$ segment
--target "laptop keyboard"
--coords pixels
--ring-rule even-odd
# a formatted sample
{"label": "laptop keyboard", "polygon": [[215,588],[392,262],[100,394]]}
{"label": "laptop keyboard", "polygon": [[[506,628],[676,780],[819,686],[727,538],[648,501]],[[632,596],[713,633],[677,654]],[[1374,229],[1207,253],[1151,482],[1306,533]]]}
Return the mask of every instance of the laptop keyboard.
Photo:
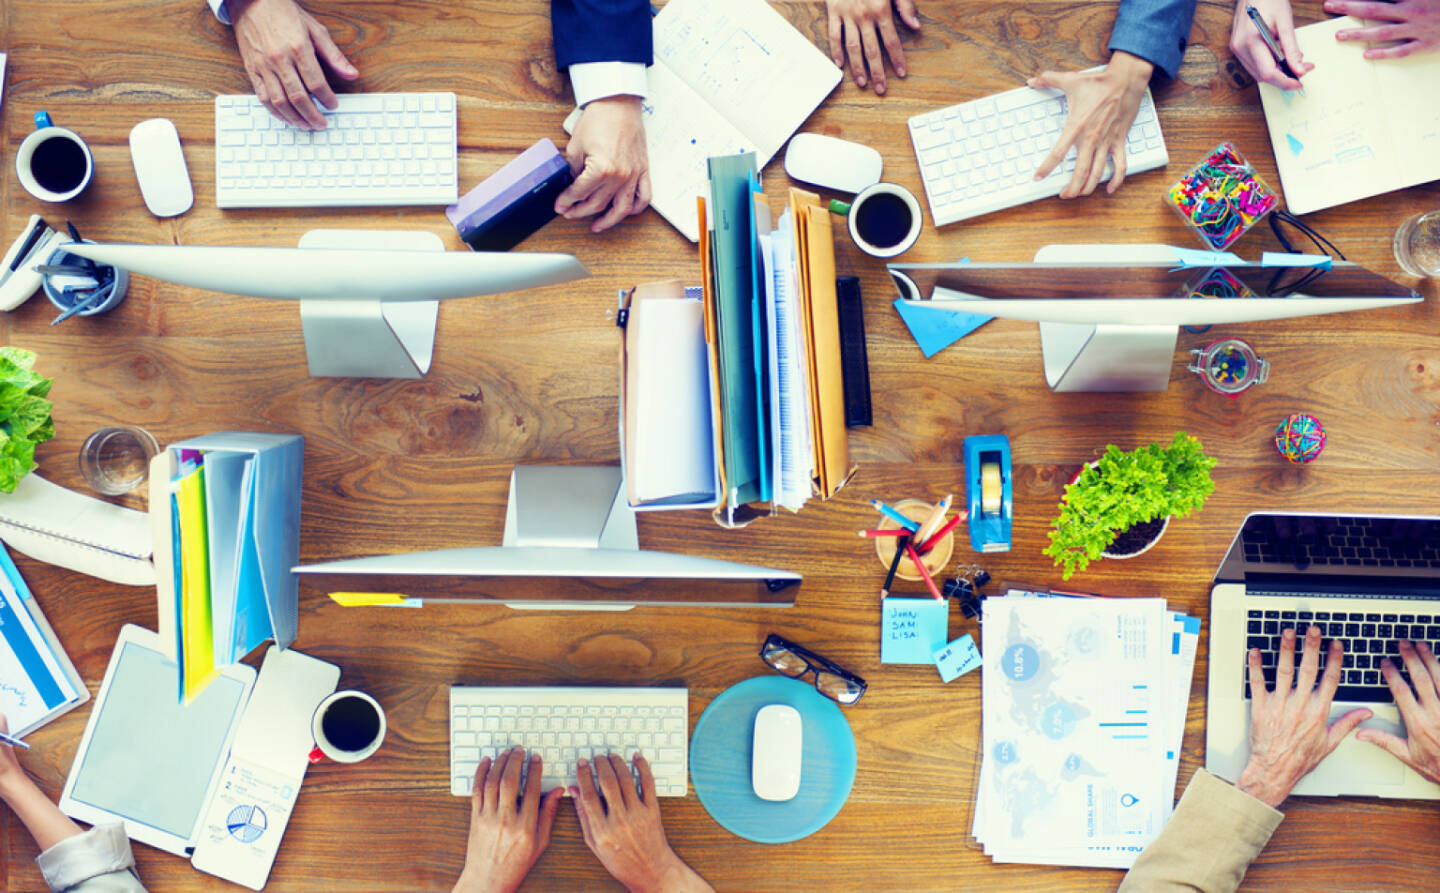
{"label": "laptop keyboard", "polygon": [[[1428,614],[1361,612],[1293,611],[1253,609],[1247,611],[1247,652],[1254,647],[1260,649],[1265,680],[1270,687],[1274,685],[1282,634],[1285,629],[1294,629],[1301,640],[1311,624],[1319,626],[1323,634],[1320,668],[1326,667],[1329,643],[1338,639],[1345,650],[1341,684],[1335,696],[1335,700],[1383,703],[1393,702],[1393,698],[1380,672],[1381,660],[1388,656],[1408,683],[1408,670],[1399,656],[1398,642],[1407,639],[1413,643],[1427,641],[1433,650],[1440,652],[1440,613]],[[1245,677],[1244,696],[1250,698],[1248,672]],[[1297,641],[1297,665],[1300,645]]]}

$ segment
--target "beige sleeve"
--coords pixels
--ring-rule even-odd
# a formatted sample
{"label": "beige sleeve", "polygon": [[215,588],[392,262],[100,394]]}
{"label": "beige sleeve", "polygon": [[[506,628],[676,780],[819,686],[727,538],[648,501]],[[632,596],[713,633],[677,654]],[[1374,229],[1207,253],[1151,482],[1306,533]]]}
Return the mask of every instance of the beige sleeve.
{"label": "beige sleeve", "polygon": [[1152,891],[1200,891],[1204,893],[1228,893],[1237,889],[1249,866],[1260,853],[1283,818],[1283,814],[1202,769],[1196,772],[1163,832],[1146,847],[1120,885],[1118,893],[1148,893]]}

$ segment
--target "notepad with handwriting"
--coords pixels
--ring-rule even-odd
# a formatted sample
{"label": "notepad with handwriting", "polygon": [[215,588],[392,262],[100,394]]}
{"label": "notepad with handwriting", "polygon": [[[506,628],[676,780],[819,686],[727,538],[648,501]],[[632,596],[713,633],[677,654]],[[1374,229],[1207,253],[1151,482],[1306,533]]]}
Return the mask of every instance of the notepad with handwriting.
{"label": "notepad with handwriting", "polygon": [[1303,77],[1304,95],[1261,84],[1260,91],[1287,206],[1292,212],[1300,215],[1440,178],[1440,55],[1430,53],[1389,60],[1366,60],[1362,54],[1368,44],[1336,41],[1335,32],[1368,24],[1347,16],[1297,28],[1297,38],[1305,59],[1316,67]]}
{"label": "notepad with handwriting", "polygon": [[[813,43],[763,0],[671,0],[654,19],[654,64],[649,70],[644,114],[653,207],[692,242],[699,241],[699,227],[694,214],[696,197],[706,193],[706,158],[754,151],[762,168],[840,81],[843,73]],[[565,130],[572,132],[579,110],[566,119]]]}

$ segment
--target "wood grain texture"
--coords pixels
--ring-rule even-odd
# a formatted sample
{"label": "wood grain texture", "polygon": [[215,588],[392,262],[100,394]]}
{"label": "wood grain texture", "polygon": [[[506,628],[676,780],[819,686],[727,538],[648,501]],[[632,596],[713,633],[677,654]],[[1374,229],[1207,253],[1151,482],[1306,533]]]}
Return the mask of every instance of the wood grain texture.
{"label": "wood grain texture", "polygon": [[[1127,448],[1188,429],[1219,459],[1214,497],[1140,560],[1096,564],[1071,585],[1120,596],[1163,594],[1175,606],[1208,617],[1208,581],[1241,518],[1254,508],[1440,511],[1440,289],[1423,282],[1427,303],[1396,310],[1259,324],[1240,329],[1274,365],[1270,382],[1230,402],[1179,370],[1163,395],[1053,395],[1043,385],[1035,326],[997,320],[926,363],[891,307],[887,276],[841,236],[836,266],[863,279],[876,426],[850,433],[859,474],[835,500],[729,533],[700,513],[650,513],[639,520],[645,546],[794,568],[807,578],[790,611],[638,609],[622,615],[520,614],[495,606],[430,606],[421,611],[346,610],[302,589],[300,649],[343,666],[342,685],[370,690],[388,709],[389,740],[362,765],[312,768],[267,890],[445,891],[463,863],[466,803],[448,795],[446,685],[592,682],[689,685],[692,719],[723,689],[762,670],[754,652],[770,630],[794,638],[866,676],[870,692],[848,715],[858,743],[860,771],[848,804],[821,833],[779,849],[741,841],[716,826],[693,796],[663,804],[675,848],[722,890],[1113,890],[1118,872],[992,865],[968,835],[979,759],[979,674],[943,686],[932,671],[878,664],[876,593],[884,570],[852,531],[874,520],[866,500],[960,492],[962,437],[1003,431],[1013,443],[1016,548],[983,562],[999,583],[1060,584],[1040,550],[1065,480],[1111,441]],[[307,437],[302,555],[305,560],[499,541],[509,469],[515,462],[608,463],[616,461],[616,333],[609,317],[616,289],[647,279],[697,277],[694,248],[652,211],[598,238],[577,223],[554,221],[523,248],[577,253],[594,275],[580,283],[444,305],[433,372],[414,383],[307,378],[296,308],[139,280],[116,311],[51,329],[52,308],[40,298],[0,318],[4,341],[36,350],[53,387],[58,436],[38,453],[44,475],[79,488],[74,456],[86,433],[105,423],[140,423],[165,442],[228,428],[301,432]],[[305,230],[324,226],[428,229],[463,247],[436,209],[219,212],[214,206],[212,97],[247,89],[230,34],[199,0],[11,0],[0,5],[0,48],[10,53],[0,140],[4,238],[12,240],[29,213],[72,219],[93,238],[196,244],[292,245]],[[330,0],[315,10],[361,70],[364,91],[452,89],[460,96],[461,185],[472,186],[542,135],[562,143],[570,87],[554,66],[545,0],[472,0],[466,3]],[[1201,2],[1180,77],[1155,91],[1173,164],[1133,178],[1117,195],[1039,202],[924,234],[905,260],[1024,261],[1049,242],[1193,242],[1161,197],[1167,183],[1221,139],[1235,140],[1274,186],[1279,184],[1255,87],[1236,87],[1227,48],[1231,4]],[[1103,61],[1115,3],[1032,0],[1023,4],[921,1],[922,31],[904,35],[911,74],[882,99],[844,83],[804,128],[872,144],[884,154],[887,179],[921,190],[904,120],[923,111],[1010,87],[1037,70],[1085,67]],[[1247,879],[1246,889],[1429,890],[1440,867],[1440,813],[1432,804],[1300,799]],[[155,625],[154,595],[16,558],[92,691],[123,622]],[[38,204],[15,185],[10,158],[40,107],[91,141],[98,175],[84,198],[62,208]],[[128,159],[128,128],[156,114],[177,122],[196,188],[196,208],[179,219],[158,221],[143,210]],[[1405,216],[1440,205],[1435,183],[1309,216],[1352,260],[1398,278],[1389,237]],[[618,890],[584,847],[568,805],[525,890]],[[89,711],[79,710],[36,733],[25,764],[51,794],[59,792]],[[1302,469],[1278,461],[1267,437],[1290,410],[1315,412],[1330,432],[1323,458]],[[4,813],[0,889],[41,890],[31,840]],[[139,870],[153,891],[232,889],[142,845]],[[1203,763],[1205,647],[1202,641],[1187,722],[1182,781]],[[820,0],[784,0],[775,6],[822,47],[825,27]],[[1277,246],[1265,227],[1239,244],[1246,257]],[[768,192],[777,208],[788,182],[778,162],[768,168]],[[1207,344],[1210,336],[1181,334],[1181,351]],[[1322,17],[1317,2],[1297,6],[1301,22]],[[972,630],[956,616],[951,635]]]}

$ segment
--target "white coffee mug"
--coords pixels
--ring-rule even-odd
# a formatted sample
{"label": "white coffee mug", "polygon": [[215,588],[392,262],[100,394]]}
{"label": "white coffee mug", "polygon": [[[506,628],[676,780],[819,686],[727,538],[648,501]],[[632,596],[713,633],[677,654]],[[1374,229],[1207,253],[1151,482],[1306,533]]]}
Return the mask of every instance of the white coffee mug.
{"label": "white coffee mug", "polygon": [[93,179],[94,161],[89,147],[79,135],[68,129],[54,125],[47,112],[41,111],[35,114],[36,129],[23,140],[16,154],[16,171],[20,183],[33,197],[50,202],[64,202],[79,196]]}
{"label": "white coffee mug", "polygon": [[[920,233],[923,221],[921,208],[915,196],[905,187],[893,183],[879,182],[865,189],[850,203],[847,218],[851,238],[862,251],[876,258],[890,258],[902,254],[914,245]],[[904,218],[908,212],[908,226]]]}
{"label": "white coffee mug", "polygon": [[[354,763],[365,759],[377,751],[384,739],[387,727],[383,709],[369,694],[356,690],[337,691],[325,698],[316,709],[312,721],[312,731],[316,745],[310,756],[311,762],[318,762],[323,756],[340,763]],[[335,715],[327,725],[326,718],[338,703],[340,711],[354,710],[352,699],[373,709],[373,717],[364,711],[348,716]]]}

